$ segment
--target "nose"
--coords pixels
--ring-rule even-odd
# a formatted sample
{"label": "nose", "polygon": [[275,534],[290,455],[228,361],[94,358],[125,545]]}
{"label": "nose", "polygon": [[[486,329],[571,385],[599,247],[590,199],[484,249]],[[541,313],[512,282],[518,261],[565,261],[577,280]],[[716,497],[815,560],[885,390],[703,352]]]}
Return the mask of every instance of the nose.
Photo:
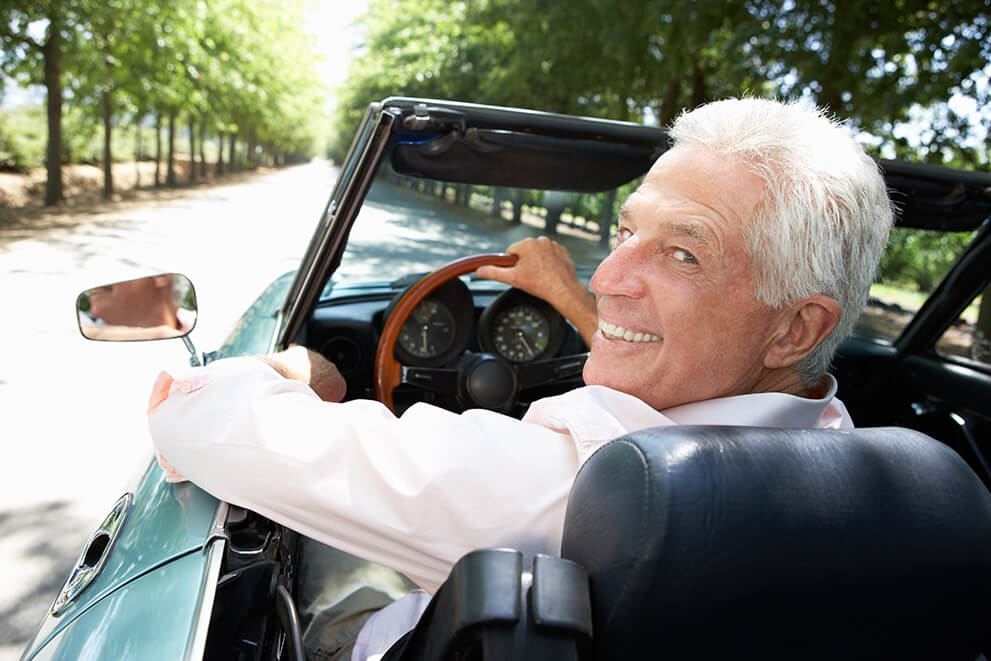
{"label": "nose", "polygon": [[590,281],[590,287],[597,296],[624,296],[632,298],[642,298],[645,294],[643,283],[645,256],[637,236],[635,234],[616,246],[613,250],[598,266]]}

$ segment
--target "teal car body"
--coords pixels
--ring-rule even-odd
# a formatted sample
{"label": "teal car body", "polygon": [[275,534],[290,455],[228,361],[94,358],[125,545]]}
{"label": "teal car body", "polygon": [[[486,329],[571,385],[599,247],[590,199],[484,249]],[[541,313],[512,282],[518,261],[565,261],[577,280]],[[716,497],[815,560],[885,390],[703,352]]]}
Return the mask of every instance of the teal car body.
{"label": "teal car body", "polygon": [[[163,473],[153,461],[147,468],[133,493],[124,524],[113,548],[106,548],[107,557],[103,569],[89,585],[57,613],[48,615],[23,655],[23,659],[142,658],[188,658],[194,651],[199,620],[209,616],[219,565],[219,547],[213,543],[221,529],[227,506],[191,484],[170,484],[165,482]],[[87,562],[87,549],[80,558],[79,565]]]}

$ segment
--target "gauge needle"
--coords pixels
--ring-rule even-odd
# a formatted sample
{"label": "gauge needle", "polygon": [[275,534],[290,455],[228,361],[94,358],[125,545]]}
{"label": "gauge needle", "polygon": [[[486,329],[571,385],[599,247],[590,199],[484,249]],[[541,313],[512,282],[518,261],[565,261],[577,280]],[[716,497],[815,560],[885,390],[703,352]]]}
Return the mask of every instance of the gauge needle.
{"label": "gauge needle", "polygon": [[517,329],[517,334],[520,341],[524,347],[528,352],[530,357],[534,357],[535,353],[528,343],[525,335],[522,329]]}
{"label": "gauge needle", "polygon": [[422,346],[422,350],[425,354],[428,350],[428,336],[427,332],[428,328],[425,324],[421,329]]}

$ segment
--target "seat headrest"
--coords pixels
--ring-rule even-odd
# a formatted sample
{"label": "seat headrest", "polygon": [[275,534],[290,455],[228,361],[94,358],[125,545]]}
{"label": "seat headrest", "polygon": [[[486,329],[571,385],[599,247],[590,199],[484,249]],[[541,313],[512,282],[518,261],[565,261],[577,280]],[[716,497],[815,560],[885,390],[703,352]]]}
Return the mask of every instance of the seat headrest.
{"label": "seat headrest", "polygon": [[574,484],[567,509],[562,555],[585,566],[590,576],[596,658],[891,658],[975,658],[991,624],[991,495],[970,468],[949,448],[920,433],[905,429],[811,430],[683,426],[648,430],[617,439],[601,448],[583,465]]}

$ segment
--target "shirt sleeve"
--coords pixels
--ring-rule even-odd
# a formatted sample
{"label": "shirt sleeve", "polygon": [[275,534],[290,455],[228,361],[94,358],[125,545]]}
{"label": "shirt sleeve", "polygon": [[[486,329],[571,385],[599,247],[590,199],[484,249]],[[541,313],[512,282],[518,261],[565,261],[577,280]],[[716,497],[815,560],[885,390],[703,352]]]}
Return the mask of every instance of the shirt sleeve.
{"label": "shirt sleeve", "polygon": [[149,425],[154,446],[183,475],[218,498],[256,512],[319,541],[402,572],[430,591],[436,590],[458,558],[474,548],[508,546],[529,553],[558,553],[567,497],[579,463],[569,435],[489,411],[472,410],[458,415],[429,405],[416,404],[399,419],[380,403],[363,399],[340,404],[322,402],[307,385],[283,378],[263,362],[250,358],[236,358],[189,370],[158,382],[149,412]]}

